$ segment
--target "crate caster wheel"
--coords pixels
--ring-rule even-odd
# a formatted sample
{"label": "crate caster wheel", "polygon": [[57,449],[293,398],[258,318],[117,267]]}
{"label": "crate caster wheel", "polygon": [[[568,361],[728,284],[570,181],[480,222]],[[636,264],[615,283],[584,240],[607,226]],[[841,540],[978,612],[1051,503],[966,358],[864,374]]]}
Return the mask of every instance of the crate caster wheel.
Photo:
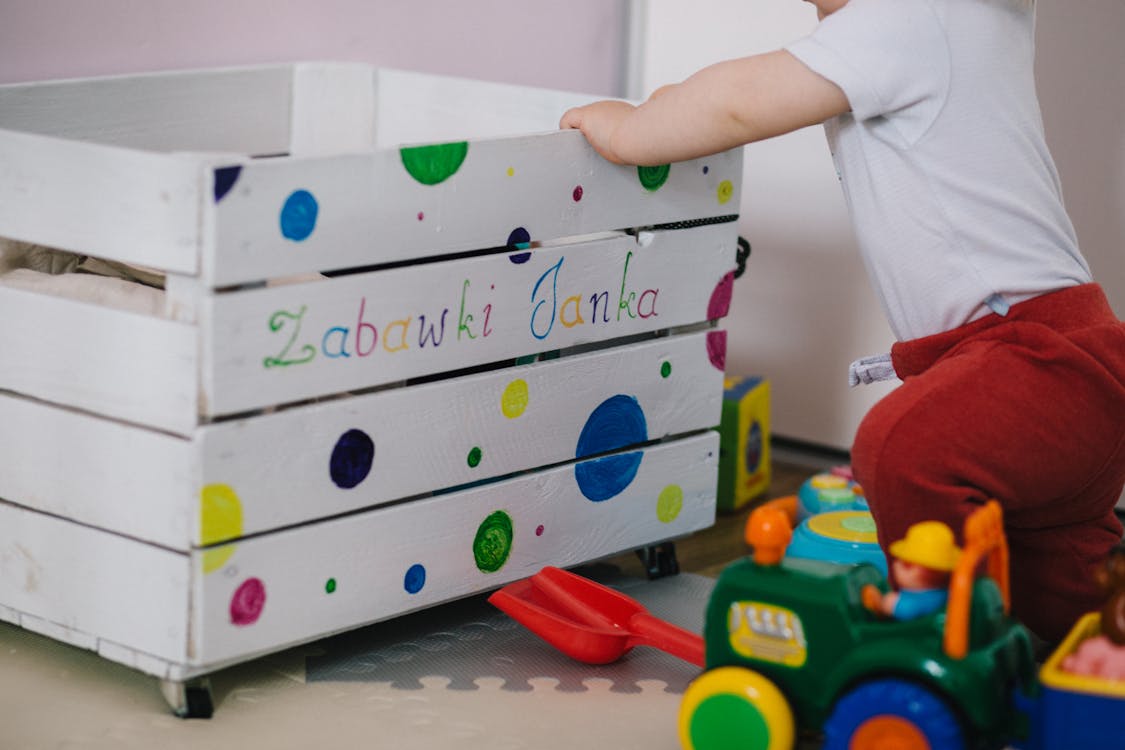
{"label": "crate caster wheel", "polygon": [[193,718],[208,719],[212,717],[213,711],[213,704],[211,686],[208,678],[196,678],[188,681],[161,680],[161,692],[177,717],[188,719]]}
{"label": "crate caster wheel", "polygon": [[649,546],[636,550],[637,555],[645,569],[647,577],[652,580],[678,574],[680,570],[673,541],[660,544]]}

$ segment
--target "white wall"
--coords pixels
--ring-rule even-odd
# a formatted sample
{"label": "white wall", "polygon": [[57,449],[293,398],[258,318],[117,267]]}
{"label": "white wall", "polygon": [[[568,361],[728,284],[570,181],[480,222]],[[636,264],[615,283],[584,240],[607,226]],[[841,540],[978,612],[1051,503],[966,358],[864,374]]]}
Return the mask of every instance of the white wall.
{"label": "white wall", "polygon": [[[847,450],[862,415],[891,387],[885,384],[848,389],[845,368],[853,358],[888,350],[894,339],[873,297],[858,257],[838,182],[819,126],[747,147],[741,230],[755,247],[747,275],[736,284],[729,326],[728,371],[767,375],[772,383],[774,434]],[[1039,61],[1040,91],[1048,139],[1057,159],[1067,201],[1084,250],[1119,316],[1125,316],[1125,83],[1125,2],[1118,0],[1039,0]],[[717,60],[774,49],[806,33],[817,23],[812,6],[792,0],[696,0],[690,4],[668,0],[635,0],[641,46],[631,58],[637,97]]]}
{"label": "white wall", "polygon": [[625,0],[570,0],[564,3],[511,0],[211,0],[0,0],[0,83],[181,68],[190,68],[304,60],[346,60],[414,70],[606,95],[621,93]]}

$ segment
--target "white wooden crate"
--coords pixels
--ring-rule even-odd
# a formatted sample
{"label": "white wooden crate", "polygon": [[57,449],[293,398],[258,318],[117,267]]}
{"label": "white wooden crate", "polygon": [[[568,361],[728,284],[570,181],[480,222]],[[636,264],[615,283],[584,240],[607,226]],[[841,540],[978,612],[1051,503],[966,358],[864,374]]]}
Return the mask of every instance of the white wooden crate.
{"label": "white wooden crate", "polygon": [[297,65],[0,86],[0,237],[153,269],[165,278],[153,310],[0,277],[0,611],[3,617],[169,679],[184,679],[263,653],[500,585],[549,564],[569,565],[685,535],[713,522],[722,382],[726,335],[714,322],[726,314],[734,263],[741,159],[737,152],[648,170],[615,166],[599,158],[578,133],[553,130],[562,110],[590,97],[339,64]]}

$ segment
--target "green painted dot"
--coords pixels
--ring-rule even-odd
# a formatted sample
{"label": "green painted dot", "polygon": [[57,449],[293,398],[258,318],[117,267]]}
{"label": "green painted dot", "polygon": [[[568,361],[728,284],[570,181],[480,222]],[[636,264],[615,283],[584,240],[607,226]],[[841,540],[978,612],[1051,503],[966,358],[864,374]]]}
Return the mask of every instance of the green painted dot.
{"label": "green painted dot", "polygon": [[337,588],[337,583],[335,578],[329,578],[325,584],[325,593],[331,594],[335,592]]}
{"label": "green painted dot", "polygon": [[857,533],[869,534],[876,533],[877,529],[873,518],[869,513],[847,517],[841,520],[841,525],[845,530]]}
{"label": "green painted dot", "polygon": [[400,148],[400,156],[405,169],[415,180],[425,185],[435,185],[447,179],[458,171],[467,156],[468,142],[459,142]]}
{"label": "green painted dot", "polygon": [[467,458],[468,465],[473,468],[477,467],[480,463],[482,456],[482,450],[478,447],[474,446],[470,451]]}
{"label": "green painted dot", "polygon": [[637,167],[638,177],[643,187],[649,191],[655,191],[662,187],[667,180],[670,173],[670,164],[648,167],[644,166]]}
{"label": "green painted dot", "polygon": [[659,493],[657,504],[657,516],[660,521],[664,523],[669,523],[675,520],[680,513],[683,507],[683,491],[681,487],[677,485],[668,485]]}
{"label": "green painted dot", "polygon": [[513,525],[511,517],[505,511],[495,511],[480,524],[473,542],[473,552],[476,565],[482,572],[489,573],[498,571],[506,562],[511,551],[513,538]]}
{"label": "green painted dot", "polygon": [[672,366],[670,362],[666,361],[661,364],[661,370],[660,370],[662,378],[668,378],[672,371]]}

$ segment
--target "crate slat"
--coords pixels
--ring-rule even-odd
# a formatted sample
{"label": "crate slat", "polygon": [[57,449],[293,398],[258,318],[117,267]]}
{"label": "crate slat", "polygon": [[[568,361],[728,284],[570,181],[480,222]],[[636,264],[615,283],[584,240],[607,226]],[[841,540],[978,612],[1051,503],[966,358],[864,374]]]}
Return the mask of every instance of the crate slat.
{"label": "crate slat", "polygon": [[[742,162],[738,151],[669,166],[667,173],[611,164],[597,155],[576,130],[530,136],[466,141],[462,151],[447,145],[445,150],[405,157],[395,148],[360,154],[231,163],[216,170],[217,202],[212,204],[215,241],[207,245],[203,262],[206,281],[220,287],[315,271],[342,269],[503,246],[521,233],[536,241],[642,226],[736,214]],[[407,171],[408,161],[418,177]]]}
{"label": "crate slat", "polygon": [[[689,533],[713,524],[718,433],[710,433],[645,449],[634,479],[618,494],[598,503],[587,499],[579,489],[574,466],[559,467],[468,490],[381,509],[193,553],[199,608],[192,632],[198,634],[192,664],[221,663],[235,656],[274,650],[328,633],[392,617],[529,576],[545,564],[567,566]],[[220,568],[206,557],[227,554]],[[475,543],[482,536],[495,543],[491,546]],[[510,542],[510,554],[497,553]]]}
{"label": "crate slat", "polygon": [[198,330],[190,325],[0,285],[0,352],[0,388],[130,422],[144,424],[186,435],[191,434],[197,424]]}
{"label": "crate slat", "polygon": [[636,432],[621,435],[620,446],[716,426],[720,416],[723,373],[709,360],[708,333],[697,333],[449,380],[374,393],[205,427],[200,432],[205,501],[238,503],[241,522],[206,531],[209,542],[354,510],[359,508],[574,459],[582,433],[608,419],[623,424],[635,416]]}
{"label": "crate slat", "polygon": [[95,638],[104,638],[176,663],[187,660],[189,589],[191,572],[189,556],[0,502],[0,560],[3,564],[0,580],[0,602],[21,613],[21,625],[26,615],[46,622],[38,627],[42,631],[64,629],[74,632],[67,641],[88,644]]}
{"label": "crate slat", "polygon": [[158,73],[0,85],[0,129],[30,132],[62,139],[91,142],[156,152],[191,151],[249,154],[279,154],[288,151],[290,136],[290,113],[292,106],[292,65]]}
{"label": "crate slat", "polygon": [[12,503],[184,551],[188,549],[199,511],[198,447],[190,440],[18,397],[0,394],[0,453],[4,458],[0,479],[0,497]]}
{"label": "crate slat", "polygon": [[210,321],[205,349],[216,358],[205,369],[212,379],[204,384],[208,413],[219,415],[377,385],[576,345],[610,340],[724,316],[725,306],[716,314],[710,299],[722,296],[734,264],[735,230],[731,223],[655,234],[645,246],[624,235],[582,243],[534,249],[521,263],[522,253],[492,255],[214,296],[205,317]]}

